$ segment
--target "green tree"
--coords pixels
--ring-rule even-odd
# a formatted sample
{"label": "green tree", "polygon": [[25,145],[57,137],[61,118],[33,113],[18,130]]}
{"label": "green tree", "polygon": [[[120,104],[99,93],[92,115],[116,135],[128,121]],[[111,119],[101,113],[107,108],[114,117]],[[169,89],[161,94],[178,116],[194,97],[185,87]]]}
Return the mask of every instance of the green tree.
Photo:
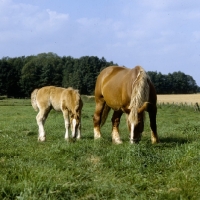
{"label": "green tree", "polygon": [[49,85],[62,86],[62,77],[63,73],[62,60],[60,57],[55,54],[51,53],[42,53],[32,57],[28,59],[28,60],[22,69],[21,80],[21,86],[23,91],[26,96],[30,96],[31,91],[36,88],[38,88]]}
{"label": "green tree", "polygon": [[195,81],[191,76],[187,75],[182,72],[178,71],[178,72],[169,73],[168,75],[164,75],[159,72],[160,73],[150,71],[148,74],[153,82],[158,94],[181,94],[196,93],[198,90],[198,86],[197,86]]}
{"label": "green tree", "polygon": [[9,79],[8,85],[9,83],[7,94],[8,96],[19,97],[24,96],[21,90],[20,80],[21,72],[22,68],[24,64],[25,57],[23,56],[24,57],[13,58],[8,60],[11,66],[11,68],[8,74],[8,81]]}
{"label": "green tree", "polygon": [[35,60],[33,59],[24,65],[21,72],[21,79],[20,81],[22,90],[25,96],[30,96],[31,92],[36,88],[40,87],[40,82],[41,66],[37,65]]}
{"label": "green tree", "polygon": [[106,67],[110,65],[117,65],[112,62],[108,62],[104,59],[106,58],[99,59],[98,57],[92,56],[85,56],[78,59],[75,59],[71,57],[64,57],[63,59],[64,63],[63,74],[63,80],[62,85],[65,87],[72,87],[79,90],[81,94],[93,94],[95,85],[96,79],[101,70]]}
{"label": "green tree", "polygon": [[0,95],[7,95],[8,87],[8,75],[11,68],[11,67],[8,61],[8,58],[2,58],[0,61]]}

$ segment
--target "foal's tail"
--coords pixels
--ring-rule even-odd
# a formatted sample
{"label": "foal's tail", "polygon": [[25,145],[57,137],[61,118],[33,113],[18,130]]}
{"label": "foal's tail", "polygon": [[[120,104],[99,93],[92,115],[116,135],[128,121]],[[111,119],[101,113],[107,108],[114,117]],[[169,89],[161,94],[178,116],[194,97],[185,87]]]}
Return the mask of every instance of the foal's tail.
{"label": "foal's tail", "polygon": [[105,103],[103,110],[101,114],[101,126],[103,126],[106,121],[107,118],[110,110],[111,108]]}
{"label": "foal's tail", "polygon": [[39,89],[35,89],[31,94],[31,102],[32,106],[36,112],[37,110],[38,112],[38,106],[37,105],[36,98],[38,90]]}

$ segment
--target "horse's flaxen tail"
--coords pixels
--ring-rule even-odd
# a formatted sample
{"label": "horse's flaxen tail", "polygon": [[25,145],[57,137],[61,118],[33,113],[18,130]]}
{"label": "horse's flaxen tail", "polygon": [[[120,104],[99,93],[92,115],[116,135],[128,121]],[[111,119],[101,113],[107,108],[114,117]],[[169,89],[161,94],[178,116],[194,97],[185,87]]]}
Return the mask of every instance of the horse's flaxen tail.
{"label": "horse's flaxen tail", "polygon": [[31,102],[32,106],[36,112],[37,110],[38,112],[38,106],[37,105],[36,98],[38,90],[39,89],[35,89],[31,94]]}
{"label": "horse's flaxen tail", "polygon": [[148,80],[149,78],[147,74],[143,68],[139,66],[139,71],[137,77],[133,82],[132,86],[132,90],[130,106],[129,107],[131,111],[128,118],[129,122],[133,123],[137,123],[138,119],[138,109],[145,103],[143,102],[148,102],[149,98],[149,87]]}
{"label": "horse's flaxen tail", "polygon": [[103,126],[106,121],[107,118],[110,110],[112,109],[105,103],[103,110],[101,114],[101,126]]}

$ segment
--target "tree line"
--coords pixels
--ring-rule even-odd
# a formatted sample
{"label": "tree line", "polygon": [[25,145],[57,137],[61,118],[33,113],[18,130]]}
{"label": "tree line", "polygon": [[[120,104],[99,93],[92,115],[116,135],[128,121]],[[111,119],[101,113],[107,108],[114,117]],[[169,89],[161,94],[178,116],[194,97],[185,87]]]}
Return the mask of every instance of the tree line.
{"label": "tree line", "polygon": [[190,94],[200,92],[200,88],[196,83],[192,76],[184,74],[184,73],[180,71],[171,73],[169,73],[166,75],[162,74],[159,72],[157,72],[149,71],[148,74],[150,76],[151,80],[154,84],[155,87],[158,94]]}
{"label": "tree line", "polygon": [[[5,57],[0,60],[0,95],[6,95],[9,97],[29,97],[34,88],[38,88],[49,85],[53,85],[63,87],[72,87],[79,90],[81,94],[93,95],[94,90],[96,79],[101,70],[111,65],[118,65],[112,61],[108,62],[104,57],[100,58],[93,56],[84,56],[80,58],[74,58],[70,56],[65,56],[61,57],[53,53],[41,53],[43,54],[34,55],[25,57],[25,56],[13,58]],[[185,93],[196,93],[199,89],[195,81],[192,77],[181,72],[175,72],[171,74],[166,75],[156,72],[148,72],[149,75],[156,88],[158,94]]]}

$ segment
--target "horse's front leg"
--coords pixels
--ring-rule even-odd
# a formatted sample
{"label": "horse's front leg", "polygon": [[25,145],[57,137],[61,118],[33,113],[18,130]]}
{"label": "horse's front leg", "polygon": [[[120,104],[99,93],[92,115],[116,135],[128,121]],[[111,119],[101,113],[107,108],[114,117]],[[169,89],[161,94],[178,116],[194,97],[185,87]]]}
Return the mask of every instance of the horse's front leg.
{"label": "horse's front leg", "polygon": [[157,129],[156,118],[157,110],[156,106],[152,108],[149,112],[150,123],[151,131],[151,138],[152,144],[160,142],[159,141],[157,133]]}
{"label": "horse's front leg", "polygon": [[66,132],[65,130],[65,140],[68,140],[69,138],[69,129],[70,123],[69,118],[69,114],[67,109],[64,109],[63,111],[62,109],[64,120]]}
{"label": "horse's front leg", "polygon": [[44,125],[47,117],[50,110],[46,109],[46,110],[41,109],[37,115],[36,118],[37,123],[39,128],[39,132],[38,141],[42,141],[42,142],[46,140],[46,136],[44,128]]}
{"label": "horse's front leg", "polygon": [[99,99],[98,103],[96,100],[95,112],[94,113],[93,119],[94,129],[94,139],[102,138],[101,137],[100,127],[101,121],[101,117],[105,103],[102,99],[101,102]]}
{"label": "horse's front leg", "polygon": [[114,111],[111,121],[112,121],[112,142],[116,144],[121,144],[122,142],[120,138],[119,131],[119,127],[121,115],[124,113],[120,110],[118,111]]}
{"label": "horse's front leg", "polygon": [[128,120],[128,125],[130,133],[130,142],[131,144],[136,143],[134,140],[134,123],[130,123]]}

